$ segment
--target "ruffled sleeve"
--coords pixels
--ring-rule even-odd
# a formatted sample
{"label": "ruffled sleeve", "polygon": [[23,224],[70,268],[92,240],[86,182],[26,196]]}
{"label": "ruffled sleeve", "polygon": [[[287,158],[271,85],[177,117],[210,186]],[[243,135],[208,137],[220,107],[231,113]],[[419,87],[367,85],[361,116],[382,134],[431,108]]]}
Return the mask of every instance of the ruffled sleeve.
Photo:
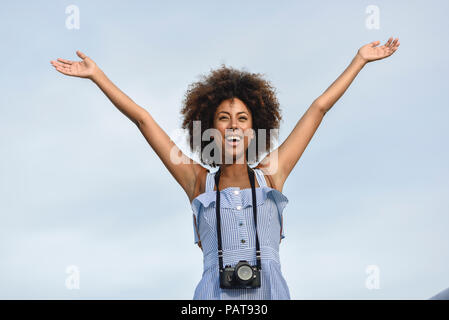
{"label": "ruffled sleeve", "polygon": [[280,221],[281,225],[281,239],[285,238],[285,234],[283,226],[283,211],[289,201],[288,198],[279,191],[275,189],[269,188],[270,189],[267,193],[267,197],[269,193],[272,197],[277,207]]}
{"label": "ruffled sleeve", "polygon": [[[281,226],[281,239],[285,238],[285,234],[283,226],[283,212],[285,208],[289,201],[287,197],[279,191],[277,189],[271,188],[267,186],[263,186],[258,188],[256,192],[257,196],[257,205],[261,205],[264,204],[267,198],[271,198],[274,202],[278,211],[279,219]],[[248,193],[248,198],[243,200],[244,207],[248,206],[252,206],[252,200],[251,195],[252,194]]]}
{"label": "ruffled sleeve", "polygon": [[[263,182],[263,194],[265,195],[263,201],[269,196],[271,196],[276,205],[276,206],[278,210],[279,218],[281,229],[281,239],[285,238],[285,235],[283,225],[283,211],[289,201],[287,197],[279,191],[277,189],[273,188],[267,186],[265,181],[264,174],[261,168],[261,164],[260,163],[257,167],[256,165],[255,171],[260,175]],[[270,179],[271,185],[273,185],[273,181],[270,178],[270,176],[266,176]]]}
{"label": "ruffled sleeve", "polygon": [[194,199],[191,205],[192,206],[193,218],[192,222],[193,222],[194,238],[194,242],[196,245],[199,241],[199,227],[198,220],[200,209],[201,203],[196,199]]}
{"label": "ruffled sleeve", "polygon": [[203,208],[209,206],[211,203],[215,202],[215,197],[214,199],[215,192],[208,192],[201,194],[193,200],[191,204],[193,216],[194,241],[195,245],[196,244],[200,241],[200,235],[199,237],[200,229],[200,221],[201,217],[200,216]]}

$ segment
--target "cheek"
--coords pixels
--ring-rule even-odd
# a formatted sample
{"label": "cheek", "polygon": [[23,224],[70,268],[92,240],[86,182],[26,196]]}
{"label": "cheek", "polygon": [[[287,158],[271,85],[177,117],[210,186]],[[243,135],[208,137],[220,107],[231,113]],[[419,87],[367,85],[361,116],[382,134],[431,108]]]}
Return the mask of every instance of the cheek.
{"label": "cheek", "polygon": [[253,139],[255,138],[256,133],[252,127],[253,126],[248,126],[244,131],[245,141],[249,142]]}
{"label": "cheek", "polygon": [[223,138],[224,136],[225,130],[218,124],[214,123],[213,132],[214,137],[219,140]]}

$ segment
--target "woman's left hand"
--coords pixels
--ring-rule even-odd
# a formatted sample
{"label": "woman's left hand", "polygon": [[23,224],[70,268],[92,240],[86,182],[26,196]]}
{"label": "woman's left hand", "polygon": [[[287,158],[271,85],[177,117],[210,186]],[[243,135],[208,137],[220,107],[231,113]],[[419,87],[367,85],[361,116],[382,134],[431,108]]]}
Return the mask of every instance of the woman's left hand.
{"label": "woman's left hand", "polygon": [[361,58],[367,63],[368,62],[379,60],[390,56],[396,51],[400,44],[397,37],[393,42],[393,37],[390,37],[386,43],[382,46],[378,46],[381,41],[375,41],[370,43],[363,46],[358,50],[357,55]]}

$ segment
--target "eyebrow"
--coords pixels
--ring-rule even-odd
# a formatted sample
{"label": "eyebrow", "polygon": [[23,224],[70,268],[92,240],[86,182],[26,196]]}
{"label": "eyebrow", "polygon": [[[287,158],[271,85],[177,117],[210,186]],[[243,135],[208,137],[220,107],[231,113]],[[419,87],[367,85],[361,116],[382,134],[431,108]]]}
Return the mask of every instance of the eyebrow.
{"label": "eyebrow", "polygon": [[[217,115],[221,113],[225,113],[230,115],[230,113],[226,111],[220,111],[220,113],[219,111]],[[247,112],[243,111],[236,113],[239,114],[243,113],[247,115]]]}

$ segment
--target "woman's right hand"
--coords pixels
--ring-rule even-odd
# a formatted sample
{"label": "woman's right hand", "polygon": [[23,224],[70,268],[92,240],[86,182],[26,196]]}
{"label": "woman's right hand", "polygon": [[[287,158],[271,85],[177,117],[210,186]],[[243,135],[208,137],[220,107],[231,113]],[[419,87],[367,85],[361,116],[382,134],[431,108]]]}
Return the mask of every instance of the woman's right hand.
{"label": "woman's right hand", "polygon": [[83,61],[72,61],[59,58],[55,62],[55,60],[49,61],[55,68],[58,71],[65,75],[77,77],[86,78],[92,79],[94,75],[99,69],[93,60],[88,57],[80,51],[76,51],[76,53]]}

